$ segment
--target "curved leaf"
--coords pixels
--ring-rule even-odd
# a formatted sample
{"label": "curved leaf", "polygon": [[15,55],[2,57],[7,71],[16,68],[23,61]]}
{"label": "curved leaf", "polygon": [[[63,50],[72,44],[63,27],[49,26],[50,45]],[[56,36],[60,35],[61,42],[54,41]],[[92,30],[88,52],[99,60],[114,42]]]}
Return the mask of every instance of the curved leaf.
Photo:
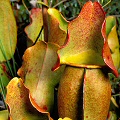
{"label": "curved leaf", "polygon": [[104,66],[105,64],[102,57],[102,50],[104,42],[103,37],[101,33],[102,24],[105,18],[105,14],[102,8],[98,2],[91,3],[93,2],[89,1],[83,7],[78,17],[70,22],[68,26],[68,31],[69,37],[68,42],[63,48],[58,51],[58,53],[60,56],[60,60],[61,64],[67,64],[75,66],[90,67],[91,67],[92,64],[92,67]]}
{"label": "curved leaf", "polygon": [[[30,39],[32,43],[33,44],[38,36],[42,27],[43,23],[42,13],[42,9],[37,8],[33,8],[31,11],[31,16],[30,16],[32,21],[31,21],[30,25],[28,25],[25,29],[26,34],[27,34]],[[39,39],[40,41],[40,38]]]}
{"label": "curved leaf", "polygon": [[118,76],[118,72],[114,65],[114,63],[113,63],[111,55],[109,45],[108,47],[108,42],[106,34],[106,22],[104,21],[101,32],[102,32],[102,33],[104,40],[103,53],[103,57],[104,61],[106,64],[112,71],[116,76],[117,78]]}
{"label": "curved leaf", "polygon": [[13,13],[10,3],[10,1],[8,0],[0,0],[0,62],[1,62],[11,59],[14,54],[16,46],[17,40],[17,30],[16,23]]}
{"label": "curved leaf", "polygon": [[114,97],[111,97],[111,101],[115,107],[119,108],[119,107]]}
{"label": "curved leaf", "polygon": [[59,47],[57,45],[50,43],[46,44],[45,42],[41,41],[39,42],[38,42],[33,46],[27,49],[23,57],[23,62],[24,60],[22,67],[18,70],[18,74],[25,82],[25,86],[29,89],[31,102],[39,111],[49,111],[52,109],[54,102],[54,90],[55,86],[59,83],[59,80],[64,69],[64,66],[59,69],[60,70],[52,71],[53,66],[55,65],[58,60],[58,56],[56,51],[57,51]]}
{"label": "curved leaf", "polygon": [[108,36],[108,43],[111,51],[113,62],[117,70],[119,67],[119,63],[120,59],[119,54],[119,42],[117,33],[116,28],[116,26],[114,26]]}
{"label": "curved leaf", "polygon": [[106,30],[109,26],[110,27],[108,37],[108,45],[109,45],[112,56],[113,62],[117,70],[119,67],[119,60],[120,62],[119,53],[119,43],[116,27],[116,18],[112,16],[108,16],[106,19],[106,28],[107,26]]}
{"label": "curved leaf", "polygon": [[68,23],[65,19],[60,13],[59,11],[53,8],[49,8],[48,11],[48,22],[49,28],[48,41],[51,42],[55,43],[59,45],[64,45],[64,44],[66,40],[67,35],[67,31]]}
{"label": "curved leaf", "polygon": [[22,79],[18,78],[16,78],[16,77],[12,79],[9,83],[7,87],[7,91],[6,102],[8,104],[10,111],[10,116],[12,120],[16,120],[16,118],[20,120],[24,120],[22,119],[27,120],[49,120],[49,116],[48,115],[50,114],[46,113],[41,113],[39,112],[34,108],[30,102],[29,97],[29,91],[24,85]]}

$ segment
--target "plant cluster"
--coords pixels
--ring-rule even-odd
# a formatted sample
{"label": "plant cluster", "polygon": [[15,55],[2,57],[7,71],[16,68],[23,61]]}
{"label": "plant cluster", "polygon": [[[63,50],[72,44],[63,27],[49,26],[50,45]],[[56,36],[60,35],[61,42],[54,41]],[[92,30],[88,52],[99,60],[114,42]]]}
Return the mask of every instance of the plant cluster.
{"label": "plant cluster", "polygon": [[117,0],[100,0],[96,1],[80,0],[70,0],[72,1],[64,0],[14,0],[7,0],[3,1],[0,1],[0,8],[1,10],[0,17],[0,89],[1,98],[0,105],[1,103],[0,120],[14,120],[18,119],[33,120],[55,120],[64,118],[64,120],[77,120],[81,119],[88,120],[117,120],[120,118],[119,114],[120,110],[120,79],[119,75],[120,63],[119,51],[120,23],[120,8]]}

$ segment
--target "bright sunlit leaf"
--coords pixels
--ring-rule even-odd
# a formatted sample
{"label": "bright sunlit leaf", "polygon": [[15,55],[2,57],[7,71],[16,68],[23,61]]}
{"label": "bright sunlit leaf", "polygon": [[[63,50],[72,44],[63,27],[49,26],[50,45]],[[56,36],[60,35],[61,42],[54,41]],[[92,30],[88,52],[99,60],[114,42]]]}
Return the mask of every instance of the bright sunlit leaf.
{"label": "bright sunlit leaf", "polygon": [[60,118],[57,120],[73,120],[67,117],[63,118],[65,119]]}
{"label": "bright sunlit leaf", "polygon": [[10,3],[10,0],[0,0],[0,62],[1,62],[11,59],[14,54],[16,48],[17,38],[17,30],[16,23],[13,13]]}
{"label": "bright sunlit leaf", "polygon": [[55,43],[59,45],[64,45],[66,41],[67,33],[67,31],[68,23],[65,19],[60,13],[59,11],[53,8],[49,8],[48,11],[48,22],[49,30],[48,37],[48,41],[51,42]]}
{"label": "bright sunlit leaf", "polygon": [[106,19],[106,32],[107,36],[108,36],[112,29],[116,24],[116,18],[113,16],[108,16]]}

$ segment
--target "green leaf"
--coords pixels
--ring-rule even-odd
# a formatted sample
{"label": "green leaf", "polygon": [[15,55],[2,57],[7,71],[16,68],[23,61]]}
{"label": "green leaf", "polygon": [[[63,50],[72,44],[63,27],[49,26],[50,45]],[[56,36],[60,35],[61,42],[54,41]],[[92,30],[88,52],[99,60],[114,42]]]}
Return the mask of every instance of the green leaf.
{"label": "green leaf", "polygon": [[29,89],[30,93],[30,98],[31,102],[36,108],[37,109],[41,111],[51,111],[53,107],[54,101],[54,90],[55,86],[59,83],[59,80],[64,69],[64,66],[63,66],[59,69],[55,71],[52,71],[53,67],[56,65],[57,61],[59,61],[57,53],[59,46],[56,45],[51,43],[46,44],[45,42],[41,41],[39,42],[38,42],[33,46],[27,49],[24,54],[23,59],[23,63],[22,67],[18,70],[18,74],[25,82],[25,86]]}
{"label": "green leaf", "polygon": [[0,120],[8,120],[9,113],[8,110],[2,110],[4,111],[0,111]]}
{"label": "green leaf", "polygon": [[109,113],[108,120],[117,120],[117,116],[114,111],[110,111]]}
{"label": "green leaf", "polygon": [[8,104],[10,112],[10,116],[12,120],[16,120],[16,118],[20,120],[24,120],[22,119],[27,120],[49,120],[49,118],[50,118],[48,113],[47,112],[45,113],[41,113],[34,108],[31,103],[29,99],[29,91],[24,85],[22,79],[16,77],[12,79],[9,83],[7,87],[7,91],[6,102]]}
{"label": "green leaf", "polygon": [[0,3],[0,62],[1,62],[11,59],[14,54],[16,46],[17,40],[17,30],[16,23],[13,13],[10,3],[10,1],[8,0],[1,0]]}
{"label": "green leaf", "polygon": [[65,19],[60,13],[59,11],[53,8],[49,8],[48,11],[48,24],[49,28],[48,41],[51,42],[55,43],[59,45],[64,45],[64,44],[66,40],[67,35],[67,31],[68,23]]}
{"label": "green leaf", "polygon": [[111,101],[115,107],[119,108],[119,107],[115,99],[116,98],[111,97]]}
{"label": "green leaf", "polygon": [[3,64],[0,64],[0,91],[4,97],[5,99],[6,93],[6,87],[10,80],[10,76],[9,76],[7,67]]}
{"label": "green leaf", "polygon": [[[43,24],[42,9],[37,8],[33,8],[31,11],[31,16],[30,14],[31,20],[30,26],[29,24],[25,29],[25,31],[27,35],[31,41],[32,45],[34,43],[38,36],[43,25]],[[40,36],[38,40],[43,40],[42,36],[40,39]]]}
{"label": "green leaf", "polygon": [[116,18],[113,16],[108,16],[106,19],[106,30],[107,36],[108,36],[112,29],[116,24]]}
{"label": "green leaf", "polygon": [[75,66],[84,66],[91,67],[101,66],[105,65],[105,64],[102,57],[102,49],[104,44],[104,40],[102,34],[101,35],[102,23],[103,23],[105,18],[105,14],[102,8],[98,2],[91,3],[93,2],[89,1],[83,7],[78,17],[70,22],[68,26],[68,41],[66,45],[61,49],[57,52],[60,56],[60,63],[63,64],[67,64]]}

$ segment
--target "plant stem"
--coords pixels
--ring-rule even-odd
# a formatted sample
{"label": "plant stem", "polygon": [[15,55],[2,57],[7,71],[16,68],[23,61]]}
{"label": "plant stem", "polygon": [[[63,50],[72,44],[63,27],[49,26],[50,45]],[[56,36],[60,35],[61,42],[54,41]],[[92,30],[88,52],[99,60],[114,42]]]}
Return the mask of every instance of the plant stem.
{"label": "plant stem", "polygon": [[114,94],[116,95],[111,95],[115,97],[117,96],[120,96],[120,94]]}
{"label": "plant stem", "polygon": [[[47,12],[48,8],[46,6],[42,6],[42,9],[43,21],[44,35],[44,41],[47,42],[48,42],[48,16]],[[44,4],[48,5],[48,0],[43,0]]]}

